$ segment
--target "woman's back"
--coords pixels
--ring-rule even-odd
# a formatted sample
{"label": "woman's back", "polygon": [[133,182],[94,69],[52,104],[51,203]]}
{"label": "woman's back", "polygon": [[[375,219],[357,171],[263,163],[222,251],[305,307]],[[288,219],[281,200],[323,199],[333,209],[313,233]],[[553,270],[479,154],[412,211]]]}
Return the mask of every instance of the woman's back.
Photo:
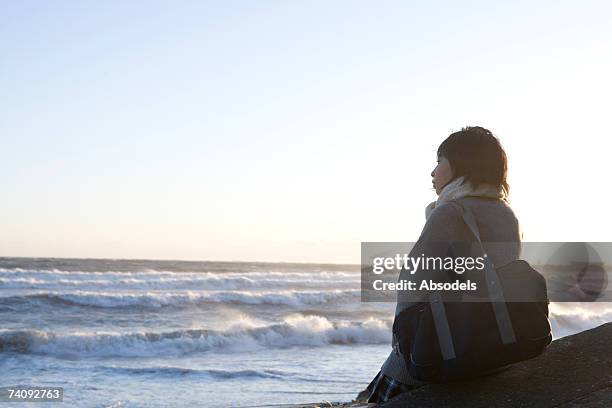
{"label": "woman's back", "polygon": [[[455,200],[472,212],[479,230],[481,239],[489,258],[495,266],[501,266],[519,258],[521,246],[520,241],[521,235],[519,223],[512,209],[504,200],[481,197],[468,196]],[[438,254],[428,251],[434,247],[438,248],[437,243],[448,242],[475,242],[476,238],[464,221],[457,207],[448,201],[437,205],[427,220],[419,238],[418,242],[413,249],[415,257],[423,251],[433,256],[445,254]],[[403,358],[392,351],[381,368],[382,373],[403,383],[415,385],[421,383],[409,377]],[[404,303],[398,302],[396,316],[401,309],[410,306],[413,302]]]}

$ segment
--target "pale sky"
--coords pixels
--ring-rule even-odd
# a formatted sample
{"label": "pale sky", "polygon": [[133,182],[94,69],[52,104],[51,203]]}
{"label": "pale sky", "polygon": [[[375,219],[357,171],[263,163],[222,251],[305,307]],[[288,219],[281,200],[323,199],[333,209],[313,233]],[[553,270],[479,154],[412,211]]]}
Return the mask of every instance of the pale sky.
{"label": "pale sky", "polygon": [[321,1],[164,1],[4,1],[0,3],[0,135],[2,142],[0,220],[0,256],[79,257],[359,263],[360,241],[416,241],[424,223],[424,207],[436,198],[430,178],[437,147],[450,133],[470,124],[489,128],[498,136],[509,157],[510,201],[522,225],[525,241],[612,241],[610,205],[610,96],[612,92],[612,6],[606,1],[421,2]]}

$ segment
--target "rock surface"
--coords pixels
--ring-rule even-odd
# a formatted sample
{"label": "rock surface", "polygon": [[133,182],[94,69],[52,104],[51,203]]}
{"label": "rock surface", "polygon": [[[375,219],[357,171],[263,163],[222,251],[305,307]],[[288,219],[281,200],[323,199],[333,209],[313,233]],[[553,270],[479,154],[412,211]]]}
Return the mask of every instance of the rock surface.
{"label": "rock surface", "polygon": [[431,384],[401,395],[384,404],[379,405],[380,408],[456,407],[475,408],[483,407],[512,408],[543,408],[612,407],[612,323],[608,323],[592,329],[553,341],[543,354],[536,358],[513,365],[508,369],[492,376],[468,381],[444,384]]}

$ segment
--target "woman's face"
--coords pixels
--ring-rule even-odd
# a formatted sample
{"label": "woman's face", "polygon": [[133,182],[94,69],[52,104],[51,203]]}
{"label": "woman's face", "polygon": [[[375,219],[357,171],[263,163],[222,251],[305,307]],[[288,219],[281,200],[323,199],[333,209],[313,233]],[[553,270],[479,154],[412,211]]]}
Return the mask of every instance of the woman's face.
{"label": "woman's face", "polygon": [[437,166],[434,169],[431,174],[433,178],[432,182],[437,194],[439,195],[441,191],[448,182],[450,182],[453,176],[450,164],[448,160],[443,156],[438,156]]}

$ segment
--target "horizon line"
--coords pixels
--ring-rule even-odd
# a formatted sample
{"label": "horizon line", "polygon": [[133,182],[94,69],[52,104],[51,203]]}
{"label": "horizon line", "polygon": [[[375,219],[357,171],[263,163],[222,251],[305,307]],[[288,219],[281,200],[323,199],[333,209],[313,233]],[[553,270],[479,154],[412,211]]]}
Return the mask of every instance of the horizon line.
{"label": "horizon line", "polygon": [[42,256],[7,256],[1,255],[0,259],[39,259],[62,260],[100,260],[123,261],[151,261],[174,262],[199,262],[222,263],[276,264],[299,265],[324,265],[347,266],[360,266],[360,263],[342,263],[328,262],[282,261],[270,261],[230,260],[220,260],[184,259],[159,259],[137,258],[109,258],[87,257],[64,257]]}

